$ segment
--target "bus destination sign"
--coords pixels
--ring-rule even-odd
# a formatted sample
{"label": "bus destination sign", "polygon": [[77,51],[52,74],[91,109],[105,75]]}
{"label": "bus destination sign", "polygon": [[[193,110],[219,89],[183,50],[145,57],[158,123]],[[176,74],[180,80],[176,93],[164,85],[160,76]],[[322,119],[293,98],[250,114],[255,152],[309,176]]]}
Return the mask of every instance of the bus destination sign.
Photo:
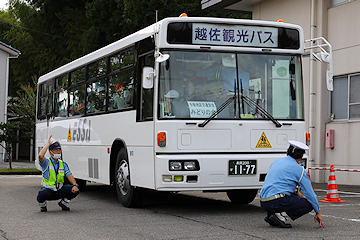
{"label": "bus destination sign", "polygon": [[278,28],[270,27],[247,26],[235,25],[222,25],[214,24],[198,23],[194,23],[192,30],[192,43],[195,44],[223,45],[249,47],[278,48]]}

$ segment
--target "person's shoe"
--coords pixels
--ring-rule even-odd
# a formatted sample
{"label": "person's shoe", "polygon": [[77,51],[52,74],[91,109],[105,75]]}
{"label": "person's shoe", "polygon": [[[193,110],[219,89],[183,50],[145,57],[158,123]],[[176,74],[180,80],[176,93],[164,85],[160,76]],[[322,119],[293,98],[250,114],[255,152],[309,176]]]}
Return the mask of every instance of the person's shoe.
{"label": "person's shoe", "polygon": [[285,223],[284,221],[280,220],[278,216],[275,214],[274,214],[270,216],[269,219],[270,220],[275,224],[281,228],[290,228],[292,227],[291,224]]}
{"label": "person's shoe", "polygon": [[47,212],[47,203],[45,200],[43,203],[39,203],[41,213],[42,212]]}
{"label": "person's shoe", "polygon": [[63,211],[69,211],[70,209],[68,206],[69,202],[66,201],[67,199],[66,200],[62,199],[63,200],[59,201],[58,205],[62,208]]}
{"label": "person's shoe", "polygon": [[283,212],[279,213],[275,213],[275,214],[281,221],[286,222],[287,221],[289,217],[286,212]]}
{"label": "person's shoe", "polygon": [[270,221],[269,216],[266,216],[264,219],[266,222],[272,226],[279,226],[271,220]]}

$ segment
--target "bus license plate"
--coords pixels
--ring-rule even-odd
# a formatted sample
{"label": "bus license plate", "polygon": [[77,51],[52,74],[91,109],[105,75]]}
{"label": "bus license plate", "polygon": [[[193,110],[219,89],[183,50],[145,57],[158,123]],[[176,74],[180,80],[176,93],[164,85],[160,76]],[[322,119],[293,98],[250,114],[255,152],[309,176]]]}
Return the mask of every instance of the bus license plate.
{"label": "bus license plate", "polygon": [[229,163],[229,175],[255,175],[256,173],[256,160],[230,160]]}

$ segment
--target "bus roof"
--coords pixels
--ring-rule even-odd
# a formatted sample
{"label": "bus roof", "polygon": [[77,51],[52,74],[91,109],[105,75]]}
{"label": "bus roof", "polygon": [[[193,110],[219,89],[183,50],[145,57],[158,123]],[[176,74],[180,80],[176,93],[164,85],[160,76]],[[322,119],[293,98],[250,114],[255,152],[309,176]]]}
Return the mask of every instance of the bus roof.
{"label": "bus roof", "polygon": [[[278,27],[298,29],[301,33],[301,44],[303,44],[304,40],[302,36],[303,30],[299,25],[290,24],[282,22],[276,22],[255,20],[241,19],[216,18],[206,17],[172,17],[170,18],[166,18],[119,40],[108,45],[73,61],[50,72],[44,75],[39,78],[38,83],[41,83],[47,80],[60,76],[65,73],[69,72],[87,64],[112,54],[133,44],[148,37],[153,36],[159,29],[161,33],[162,32],[166,32],[166,28],[161,29],[161,25],[166,25],[172,22],[191,22],[196,23],[196,22],[220,24],[240,24],[258,26]],[[164,43],[166,40],[161,38],[157,44],[169,46],[168,44]]]}

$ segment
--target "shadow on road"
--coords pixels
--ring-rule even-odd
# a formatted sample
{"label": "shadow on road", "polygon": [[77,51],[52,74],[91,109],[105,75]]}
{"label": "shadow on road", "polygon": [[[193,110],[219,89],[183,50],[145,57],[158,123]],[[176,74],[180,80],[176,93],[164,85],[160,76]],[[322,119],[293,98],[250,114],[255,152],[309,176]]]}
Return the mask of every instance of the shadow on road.
{"label": "shadow on road", "polygon": [[[180,212],[204,213],[208,212],[212,214],[217,213],[222,213],[241,212],[245,213],[264,212],[260,207],[250,204],[245,205],[235,204],[223,199],[214,199],[207,197],[207,193],[203,193],[198,190],[196,196],[191,196],[183,193],[165,192],[159,192],[151,190],[146,190],[146,196],[141,208],[150,209],[153,211],[170,211],[175,212],[182,211]],[[119,204],[116,194],[111,186],[96,184],[90,184],[82,194],[83,195],[94,196],[99,197],[100,195],[103,201],[111,202],[115,201]]]}

